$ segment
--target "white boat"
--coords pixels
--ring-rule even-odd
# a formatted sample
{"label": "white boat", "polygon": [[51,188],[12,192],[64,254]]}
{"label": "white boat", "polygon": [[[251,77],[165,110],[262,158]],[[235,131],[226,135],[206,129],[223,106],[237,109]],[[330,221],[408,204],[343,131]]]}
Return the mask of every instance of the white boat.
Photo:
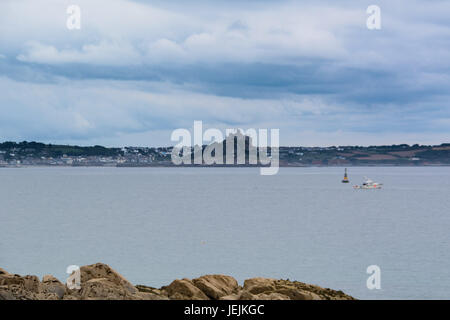
{"label": "white boat", "polygon": [[353,186],[353,188],[358,189],[381,189],[381,186],[384,184],[375,182],[374,181],[366,177],[365,178],[365,182],[361,185],[357,185]]}

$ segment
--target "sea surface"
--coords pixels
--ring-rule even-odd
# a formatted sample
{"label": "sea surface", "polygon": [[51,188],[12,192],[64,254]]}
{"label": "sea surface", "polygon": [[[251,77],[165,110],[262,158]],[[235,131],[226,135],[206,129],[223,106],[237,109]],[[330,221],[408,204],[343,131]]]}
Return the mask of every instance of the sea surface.
{"label": "sea surface", "polygon": [[[261,176],[258,169],[248,168],[4,168],[0,169],[0,267],[14,273],[39,275],[52,274],[65,282],[67,266],[103,262],[109,264],[133,283],[160,287],[177,278],[191,278],[206,274],[225,274],[233,276],[241,283],[244,279],[258,276],[296,280],[340,290],[361,299],[450,299],[450,167],[349,167],[350,184],[341,184],[344,168],[282,168],[276,176]],[[367,266],[378,265],[381,271],[381,289],[368,290],[367,285]],[[364,175],[384,184],[382,190],[353,190],[352,185],[362,183]]]}

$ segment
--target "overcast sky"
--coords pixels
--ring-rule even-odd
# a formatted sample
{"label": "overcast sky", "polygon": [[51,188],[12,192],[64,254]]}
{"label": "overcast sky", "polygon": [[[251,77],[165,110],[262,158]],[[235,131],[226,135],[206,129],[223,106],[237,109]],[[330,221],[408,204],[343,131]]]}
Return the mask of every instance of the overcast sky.
{"label": "overcast sky", "polygon": [[[361,145],[410,143],[437,144],[450,141],[450,1],[441,0],[351,1],[244,1],[143,1],[121,0],[0,0],[0,140],[29,140],[87,145],[100,144],[111,146],[134,145],[171,145],[170,134],[176,128],[192,128],[194,120],[202,120],[206,127],[224,128],[280,128],[281,145]],[[366,9],[371,3],[381,7],[382,30],[368,30]],[[66,28],[67,6],[77,4],[81,9],[81,30],[70,30]]]}

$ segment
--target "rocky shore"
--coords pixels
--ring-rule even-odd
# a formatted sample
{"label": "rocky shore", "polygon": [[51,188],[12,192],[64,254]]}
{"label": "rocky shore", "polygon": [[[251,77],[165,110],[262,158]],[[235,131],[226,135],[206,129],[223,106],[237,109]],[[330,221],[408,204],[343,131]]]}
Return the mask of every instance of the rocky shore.
{"label": "rocky shore", "polygon": [[232,277],[224,275],[207,275],[192,279],[175,280],[171,283],[158,289],[142,285],[133,285],[121,275],[106,264],[97,263],[81,267],[81,290],[71,289],[51,275],[44,275],[41,281],[37,276],[28,275],[24,276],[12,274],[0,268],[0,300],[120,300],[331,300],[353,300],[354,298],[342,292],[294,281],[263,278],[254,278],[245,280],[242,286]]}

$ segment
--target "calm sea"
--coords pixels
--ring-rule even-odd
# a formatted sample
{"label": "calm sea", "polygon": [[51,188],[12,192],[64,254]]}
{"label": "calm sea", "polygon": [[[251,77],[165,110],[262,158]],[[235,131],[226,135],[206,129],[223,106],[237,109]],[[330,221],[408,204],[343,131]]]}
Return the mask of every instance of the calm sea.
{"label": "calm sea", "polygon": [[[343,168],[282,168],[276,176],[259,176],[259,169],[243,168],[34,168],[0,169],[0,266],[13,273],[42,275],[51,273],[65,282],[67,266],[103,262],[112,266],[133,283],[159,287],[179,278],[216,273],[234,276],[238,281],[257,276],[296,280],[341,290],[360,299],[450,299],[450,167],[423,167],[411,168],[391,167],[349,168],[350,185],[342,184]],[[381,267],[381,290],[370,290],[366,288],[367,268],[370,264]],[[364,175],[385,184],[382,190],[353,190],[352,185],[362,182]]]}

